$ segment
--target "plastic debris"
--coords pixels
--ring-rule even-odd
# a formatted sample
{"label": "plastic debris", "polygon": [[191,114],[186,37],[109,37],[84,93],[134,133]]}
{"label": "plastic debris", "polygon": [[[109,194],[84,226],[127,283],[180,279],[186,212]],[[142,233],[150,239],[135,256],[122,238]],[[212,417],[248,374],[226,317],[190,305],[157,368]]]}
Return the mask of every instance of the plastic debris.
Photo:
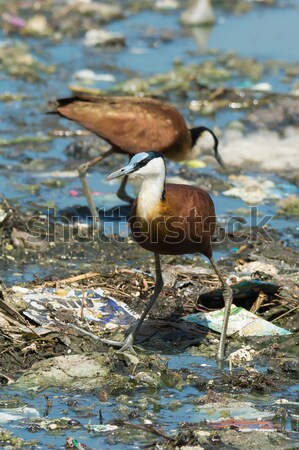
{"label": "plastic debris", "polygon": [[226,401],[222,402],[208,403],[200,406],[200,411],[198,411],[198,420],[207,420],[208,423],[216,421],[220,421],[222,419],[233,418],[236,420],[250,420],[263,418],[267,418],[271,417],[271,413],[261,411],[254,407],[253,403],[247,402],[231,401],[229,402]]}
{"label": "plastic debris", "polygon": [[176,0],[156,0],[155,5],[156,8],[159,9],[163,9],[167,10],[170,9],[178,9],[180,6],[179,2]]}
{"label": "plastic debris", "polygon": [[19,28],[24,28],[26,25],[26,20],[25,20],[22,18],[17,16],[13,16],[7,13],[3,13],[1,17],[3,21],[14,27]]}
{"label": "plastic debris", "polygon": [[118,429],[118,427],[117,425],[105,424],[107,425],[101,424],[93,424],[95,425],[90,424],[86,426],[87,429],[95,433],[101,433],[109,431],[113,431],[117,429]]}
{"label": "plastic debris", "polygon": [[119,33],[114,33],[107,31],[103,29],[92,29],[87,31],[84,38],[84,45],[89,47],[100,46],[125,46],[125,39],[123,35]]}
{"label": "plastic debris", "polygon": [[71,310],[74,315],[81,317],[83,307],[84,318],[89,321],[94,321],[111,326],[111,324],[120,325],[127,325],[135,321],[140,316],[130,310],[127,305],[109,296],[105,296],[103,290],[99,288],[83,291],[80,289],[65,289],[43,288],[30,291],[23,295],[23,300],[28,303],[28,307],[23,314],[40,325],[44,326],[57,323],[52,317],[53,311],[64,310]]}
{"label": "plastic debris", "polygon": [[194,168],[202,168],[206,167],[207,164],[204,161],[196,159],[191,159],[193,160],[182,161],[181,164],[193,169]]}
{"label": "plastic debris", "polygon": [[98,74],[91,70],[87,69],[84,69],[79,71],[75,72],[74,77],[79,80],[90,81],[94,81],[109,82],[111,83],[116,81],[116,79],[114,75],[110,74]]}
{"label": "plastic debris", "polygon": [[6,210],[5,211],[1,205],[0,207],[0,223],[2,223],[4,221],[8,214]]}
{"label": "plastic debris", "polygon": [[[253,279],[249,279],[230,286],[232,287],[234,300],[255,299],[261,291],[266,294],[274,294],[279,290],[279,285],[271,282],[266,282],[258,280]],[[223,300],[223,289],[215,289],[217,290],[210,291],[201,295],[201,300],[208,302],[212,300]]]}
{"label": "plastic debris", "polygon": [[250,87],[251,90],[265,92],[271,92],[273,89],[271,84],[267,82],[261,82],[256,84],[255,84]]}
{"label": "plastic debris", "polygon": [[72,188],[69,192],[71,197],[78,197],[80,195],[78,191],[73,189]]}
{"label": "plastic debris", "polygon": [[39,417],[39,413],[36,409],[28,407],[22,407],[18,408],[14,408],[2,409],[0,411],[0,423],[4,423],[12,421],[19,420],[26,418],[34,418]]}
{"label": "plastic debris", "polygon": [[257,431],[275,431],[278,427],[271,421],[256,419],[257,420],[251,419],[241,419],[229,418],[222,420],[208,423],[209,427],[216,429],[229,428],[234,428],[244,432],[253,431],[253,430]]}
{"label": "plastic debris", "polygon": [[240,198],[246,202],[252,204],[259,203],[267,199],[280,199],[287,196],[291,193],[295,193],[298,189],[293,185],[284,181],[280,183],[275,183],[271,180],[266,180],[260,177],[253,177],[242,175],[232,175],[228,178],[235,186],[223,192],[224,195]]}
{"label": "plastic debris", "polygon": [[[280,173],[288,171],[293,172],[299,168],[298,148],[299,138],[298,127],[293,127],[289,133],[284,133],[283,138],[279,135],[278,131],[256,130],[252,133],[246,134],[246,139],[242,133],[237,133],[233,130],[227,129],[223,138],[224,143],[221,147],[221,154],[228,168],[229,167],[238,167],[243,169],[247,167],[256,171],[260,170],[273,173],[274,172]],[[267,117],[256,116],[256,111],[252,121],[253,125],[267,126],[274,130],[279,129],[279,125],[273,115],[275,111],[286,121],[284,110],[287,111],[294,107],[281,106],[282,111],[277,112],[277,104],[268,115],[269,117],[267,124]],[[294,192],[289,192],[288,195],[292,194]]]}
{"label": "plastic debris", "polygon": [[229,364],[229,369],[231,373],[233,365],[235,365],[239,367],[243,367],[247,365],[247,363],[253,360],[253,355],[256,353],[254,349],[253,350],[250,346],[246,346],[239,349],[234,352],[233,352],[228,356]]}
{"label": "plastic debris", "polygon": [[[259,317],[243,308],[232,305],[228,327],[227,335],[230,336],[237,333],[241,336],[262,336],[285,335],[293,334],[291,332],[275,325]],[[220,310],[207,313],[206,312],[187,315],[183,319],[187,321],[194,322],[220,333],[223,320],[224,308]]]}
{"label": "plastic debris", "polygon": [[[245,283],[235,286],[245,290],[247,286],[250,290],[255,287],[262,290],[261,283],[266,286],[262,286],[266,289],[266,292],[270,293],[274,293],[278,288],[278,286],[271,283],[260,282],[259,280],[251,280],[252,274],[257,272],[261,273],[266,274],[274,278],[278,276],[278,269],[273,265],[267,262],[255,261],[251,261],[247,263],[240,264],[235,268],[236,272],[243,278],[248,277],[249,279],[249,283]],[[239,292],[235,288],[236,293]]]}
{"label": "plastic debris", "polygon": [[86,448],[85,445],[83,445],[74,438],[70,437],[69,436],[66,440],[65,448],[74,448],[80,450],[84,450]]}

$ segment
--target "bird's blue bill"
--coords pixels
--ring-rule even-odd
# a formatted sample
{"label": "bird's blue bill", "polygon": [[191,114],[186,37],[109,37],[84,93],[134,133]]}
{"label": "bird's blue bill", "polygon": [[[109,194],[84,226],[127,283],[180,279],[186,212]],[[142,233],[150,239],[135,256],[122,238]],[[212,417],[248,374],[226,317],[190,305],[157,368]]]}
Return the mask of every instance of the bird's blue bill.
{"label": "bird's blue bill", "polygon": [[108,181],[119,177],[127,175],[135,171],[136,169],[136,165],[134,164],[129,163],[129,164],[118,170],[112,173],[106,178]]}

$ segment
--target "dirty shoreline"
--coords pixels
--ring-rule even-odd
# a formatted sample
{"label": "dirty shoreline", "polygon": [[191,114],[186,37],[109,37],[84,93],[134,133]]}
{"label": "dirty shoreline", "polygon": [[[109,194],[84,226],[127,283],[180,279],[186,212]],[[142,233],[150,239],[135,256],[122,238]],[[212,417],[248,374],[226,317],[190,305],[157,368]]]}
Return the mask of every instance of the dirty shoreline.
{"label": "dirty shoreline", "polygon": [[[0,447],[7,449],[75,448],[80,449],[215,449],[297,449],[299,440],[298,328],[299,318],[299,161],[298,157],[299,135],[299,63],[296,48],[289,43],[298,41],[299,1],[213,1],[213,27],[189,27],[184,18],[191,2],[183,0],[100,2],[67,1],[19,2],[0,2],[0,109],[1,113],[0,162],[0,279]],[[136,95],[156,97],[177,106],[190,126],[205,125],[219,136],[219,149],[227,168],[222,171],[211,156],[180,163],[167,162],[168,182],[186,183],[207,189],[215,202],[219,225],[213,241],[214,254],[235,295],[231,326],[247,323],[229,333],[224,369],[215,360],[219,341],[217,317],[223,307],[223,296],[218,280],[207,261],[198,255],[166,256],[162,258],[164,289],[136,338],[137,354],[120,353],[101,342],[101,338],[122,339],[146,306],[154,285],[154,258],[134,243],[126,225],[131,209],[116,198],[117,183],[104,181],[107,175],[123,165],[126,158],[120,154],[106,159],[87,176],[105,229],[105,243],[95,236],[77,172],[78,165],[108,150],[108,144],[72,123],[47,114],[50,101],[82,92],[94,95]],[[130,183],[127,190],[132,197],[138,193],[138,184]]]}

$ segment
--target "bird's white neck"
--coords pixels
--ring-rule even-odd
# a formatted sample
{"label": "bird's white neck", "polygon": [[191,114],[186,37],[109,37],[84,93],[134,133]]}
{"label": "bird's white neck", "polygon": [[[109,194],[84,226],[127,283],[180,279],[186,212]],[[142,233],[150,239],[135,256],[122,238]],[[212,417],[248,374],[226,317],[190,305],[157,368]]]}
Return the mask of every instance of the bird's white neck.
{"label": "bird's white neck", "polygon": [[138,201],[137,212],[138,216],[148,219],[152,218],[159,209],[160,203],[162,199],[164,190],[165,180],[165,167],[160,173],[154,174],[149,175],[143,179],[138,197]]}

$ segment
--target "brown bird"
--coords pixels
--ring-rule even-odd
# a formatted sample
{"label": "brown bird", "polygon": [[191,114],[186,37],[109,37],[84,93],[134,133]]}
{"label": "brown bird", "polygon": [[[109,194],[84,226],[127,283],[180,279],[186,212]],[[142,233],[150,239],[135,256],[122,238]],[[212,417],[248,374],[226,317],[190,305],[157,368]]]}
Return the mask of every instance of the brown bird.
{"label": "brown bird", "polygon": [[225,310],[218,354],[218,359],[223,359],[226,335],[232,299],[232,292],[221,273],[212,255],[211,241],[215,228],[216,219],[213,201],[207,192],[199,188],[187,185],[173,184],[165,184],[166,171],[164,157],[159,153],[150,151],[137,154],[130,161],[128,165],[118,170],[107,177],[108,180],[131,174],[141,179],[141,185],[138,197],[134,202],[129,223],[134,238],[139,245],[146,250],[154,252],[155,258],[156,281],[153,295],[133,330],[123,342],[104,340],[108,344],[118,346],[123,350],[133,350],[134,339],[143,322],[163,288],[163,281],[160,263],[160,254],[177,255],[187,253],[201,253],[209,259],[224,289],[223,295],[225,302]]}
{"label": "brown bird", "polygon": [[[109,143],[111,147],[108,151],[88,162],[81,165],[78,169],[84,193],[96,224],[98,220],[98,214],[86,178],[87,170],[115,152],[132,155],[145,151],[150,148],[161,153],[166,157],[174,161],[181,161],[195,158],[207,150],[207,136],[211,139],[215,157],[220,165],[225,167],[218,151],[218,139],[211,130],[204,126],[188,129],[183,117],[173,106],[152,98],[130,97],[104,97],[82,95],[71,98],[60,99],[50,104],[51,109],[50,114],[56,114],[80,124]],[[117,193],[118,197],[125,201],[132,202],[133,200],[125,191],[128,176],[124,176]]]}

